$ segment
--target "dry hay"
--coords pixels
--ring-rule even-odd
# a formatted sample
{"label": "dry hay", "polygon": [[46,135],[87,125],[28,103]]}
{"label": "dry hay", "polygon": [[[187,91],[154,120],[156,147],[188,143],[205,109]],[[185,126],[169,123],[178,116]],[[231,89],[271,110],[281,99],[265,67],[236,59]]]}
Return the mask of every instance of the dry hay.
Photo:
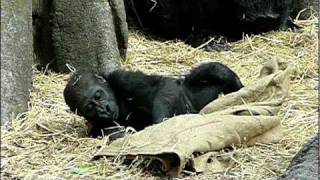
{"label": "dry hay", "polygon": [[[233,51],[219,52],[207,52],[187,46],[182,42],[161,42],[145,36],[136,31],[131,31],[129,39],[129,47],[127,61],[123,62],[123,66],[128,69],[173,76],[180,76],[200,63],[207,61],[221,61],[238,73],[244,83],[247,84],[256,78],[262,65],[269,59],[279,59],[293,64],[296,70],[293,76],[290,96],[279,115],[282,119],[282,123],[289,132],[278,144],[262,144],[251,147],[238,147],[231,153],[227,153],[236,162],[224,172],[182,176],[177,179],[214,179],[223,177],[223,179],[273,179],[282,174],[291,159],[306,141],[317,133],[318,82],[318,39],[317,34],[318,30],[317,17],[304,21],[299,21],[298,24],[303,27],[302,32],[272,32],[261,35],[246,37],[241,41],[231,44]],[[69,76],[50,72],[46,75],[42,72],[34,70],[34,80],[30,104],[30,110],[13,121],[12,127],[2,131],[1,158],[1,179],[23,178],[28,179],[158,179],[162,177],[152,175],[139,168],[125,166],[107,159],[91,162],[90,159],[100,145],[105,144],[104,140],[88,138],[85,135],[85,127],[83,119],[69,112],[64,102],[62,94],[63,89]]]}

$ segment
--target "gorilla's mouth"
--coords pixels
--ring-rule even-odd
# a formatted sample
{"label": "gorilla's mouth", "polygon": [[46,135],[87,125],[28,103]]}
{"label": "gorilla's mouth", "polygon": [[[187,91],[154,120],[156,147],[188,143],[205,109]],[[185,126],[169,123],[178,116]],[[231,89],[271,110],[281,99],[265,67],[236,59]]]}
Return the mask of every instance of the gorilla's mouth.
{"label": "gorilla's mouth", "polygon": [[113,120],[116,120],[117,119],[119,115],[118,111],[114,111],[112,114]]}
{"label": "gorilla's mouth", "polygon": [[115,120],[117,119],[119,115],[118,111],[114,111],[108,112],[104,111],[104,112],[99,113],[99,118],[107,120]]}

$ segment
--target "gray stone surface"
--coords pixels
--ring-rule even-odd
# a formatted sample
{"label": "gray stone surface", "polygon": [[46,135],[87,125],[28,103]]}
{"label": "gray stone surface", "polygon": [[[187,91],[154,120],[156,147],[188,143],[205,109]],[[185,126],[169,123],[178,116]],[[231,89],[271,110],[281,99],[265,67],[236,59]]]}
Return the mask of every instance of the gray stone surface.
{"label": "gray stone surface", "polygon": [[[52,12],[53,20],[52,19],[53,27],[52,34],[55,57],[57,64],[58,71],[68,71],[65,65],[67,62],[78,70],[83,69],[91,69],[97,71],[109,72],[118,68],[120,64],[121,56],[124,57],[127,45],[127,25],[125,19],[123,2],[118,2],[110,0],[91,0],[81,1],[59,0],[53,0]],[[117,5],[117,7],[112,7],[109,5]],[[114,12],[118,12],[117,16]]]}
{"label": "gray stone surface", "polygon": [[10,121],[19,113],[21,113],[27,110],[27,104],[29,97],[29,89],[31,88],[32,64],[33,60],[32,35],[32,1],[20,0],[8,1],[10,0],[1,0],[1,126]]}
{"label": "gray stone surface", "polygon": [[319,178],[319,134],[314,138],[304,145],[303,147],[292,160],[286,171],[279,179],[280,180],[318,180]]}

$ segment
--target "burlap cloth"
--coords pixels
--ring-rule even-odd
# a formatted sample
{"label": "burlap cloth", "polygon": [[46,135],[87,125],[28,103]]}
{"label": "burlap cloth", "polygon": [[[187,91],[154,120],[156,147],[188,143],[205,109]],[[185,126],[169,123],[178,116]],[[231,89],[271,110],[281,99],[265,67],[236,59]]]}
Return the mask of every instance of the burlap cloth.
{"label": "burlap cloth", "polygon": [[[284,132],[280,124],[280,118],[277,113],[288,94],[289,84],[289,77],[292,71],[292,67],[275,60],[271,60],[264,65],[257,80],[236,92],[220,97],[203,108],[199,114],[191,114],[175,116],[162,123],[148,127],[143,130],[115,141],[99,150],[94,159],[104,156],[113,157],[124,157],[132,159],[138,156],[147,159],[157,160],[159,165],[165,174],[172,176],[178,176],[188,163],[189,168],[199,172],[204,171],[208,167],[212,168],[216,167],[223,168],[223,163],[215,160],[214,165],[210,164],[216,153],[214,151],[235,145],[245,144],[250,145],[257,143],[274,143],[278,141],[282,138]],[[195,158],[194,154],[203,154]]]}

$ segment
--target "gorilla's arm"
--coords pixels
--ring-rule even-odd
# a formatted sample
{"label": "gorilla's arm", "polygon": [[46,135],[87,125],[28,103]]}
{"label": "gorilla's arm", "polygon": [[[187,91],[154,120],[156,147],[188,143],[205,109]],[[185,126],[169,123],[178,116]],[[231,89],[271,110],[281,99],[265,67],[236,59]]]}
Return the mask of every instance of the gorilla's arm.
{"label": "gorilla's arm", "polygon": [[232,92],[236,91],[243,87],[243,86],[238,76],[230,69],[226,66],[220,63],[216,62],[211,62],[209,63],[200,65],[200,66],[194,69],[187,75],[186,75],[184,83],[189,87],[211,86],[213,86],[216,88],[220,87],[222,88],[222,92],[226,94]]}
{"label": "gorilla's arm", "polygon": [[216,62],[210,62],[212,63],[203,64],[196,68],[191,71],[190,74],[186,75],[184,83],[186,95],[197,112],[201,110],[202,108],[213,100],[217,98],[222,91],[225,95],[226,94],[236,91],[243,87],[243,86],[238,76],[230,69],[226,66],[220,63]]}

